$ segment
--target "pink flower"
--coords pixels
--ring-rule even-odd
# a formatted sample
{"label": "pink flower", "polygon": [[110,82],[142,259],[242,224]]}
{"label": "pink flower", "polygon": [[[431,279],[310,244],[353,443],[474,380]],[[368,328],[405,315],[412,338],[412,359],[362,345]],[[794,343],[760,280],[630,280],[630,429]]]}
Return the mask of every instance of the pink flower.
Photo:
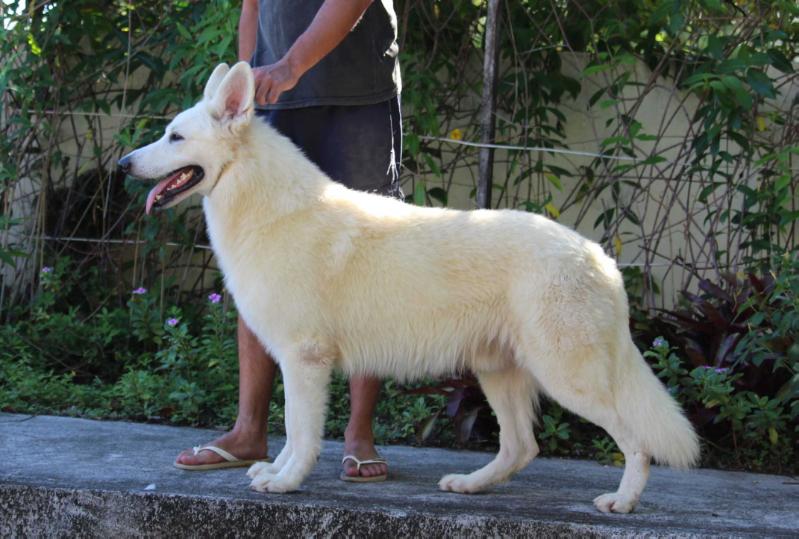
{"label": "pink flower", "polygon": [[219,294],[214,292],[209,295],[208,298],[209,301],[214,304],[218,304],[221,300],[222,296]]}

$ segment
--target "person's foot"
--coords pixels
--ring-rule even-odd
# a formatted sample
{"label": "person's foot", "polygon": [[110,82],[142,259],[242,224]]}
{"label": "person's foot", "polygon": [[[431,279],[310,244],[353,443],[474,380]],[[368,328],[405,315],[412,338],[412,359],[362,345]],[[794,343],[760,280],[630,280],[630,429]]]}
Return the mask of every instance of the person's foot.
{"label": "person's foot", "polygon": [[[345,436],[344,455],[352,455],[361,461],[373,459],[380,457],[376,450],[373,440],[369,439],[350,439]],[[356,461],[348,459],[342,463],[344,474],[350,477],[356,477],[360,476],[365,478],[385,475],[389,472],[387,463],[364,464],[361,466],[359,472]]]}
{"label": "person's foot", "polygon": [[[262,435],[244,434],[234,430],[227,433],[205,445],[212,445],[220,448],[230,453],[239,459],[246,460],[264,459],[267,455],[267,444],[266,437]],[[175,462],[179,464],[191,466],[213,464],[226,462],[221,456],[211,451],[201,451],[195,455],[193,449],[187,449],[179,454]]]}

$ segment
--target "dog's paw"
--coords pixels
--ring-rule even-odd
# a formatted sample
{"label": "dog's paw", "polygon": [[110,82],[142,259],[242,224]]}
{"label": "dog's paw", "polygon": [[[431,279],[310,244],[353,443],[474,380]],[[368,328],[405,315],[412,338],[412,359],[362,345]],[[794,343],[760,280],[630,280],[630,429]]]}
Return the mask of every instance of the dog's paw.
{"label": "dog's paw", "polygon": [[276,474],[280,471],[273,463],[265,462],[256,462],[249,467],[246,474],[249,478],[253,479],[261,473]]}
{"label": "dog's paw", "polygon": [[604,513],[630,513],[635,507],[637,501],[629,496],[625,496],[617,492],[600,495],[595,498],[593,502],[597,509]]}
{"label": "dog's paw", "polygon": [[[250,484],[250,488],[258,492],[267,492],[269,484],[277,475],[262,470],[255,475],[252,479]],[[248,473],[249,476],[249,470]]]}
{"label": "dog's paw", "polygon": [[250,486],[252,489],[259,492],[282,493],[291,492],[297,490],[300,486],[298,482],[286,478],[278,474],[274,474],[262,471],[253,478]]}
{"label": "dog's paw", "polygon": [[475,484],[474,481],[470,480],[470,476],[465,474],[450,474],[443,477],[438,484],[440,490],[461,493],[475,493],[482,490],[480,486]]}
{"label": "dog's paw", "polygon": [[283,493],[292,492],[298,490],[300,486],[299,482],[286,479],[278,474],[275,478],[271,480],[267,486],[267,490],[271,493]]}
{"label": "dog's paw", "polygon": [[288,480],[280,475],[270,474],[262,472],[252,480],[250,487],[258,492],[285,493],[295,491],[299,488],[299,484],[295,481]]}

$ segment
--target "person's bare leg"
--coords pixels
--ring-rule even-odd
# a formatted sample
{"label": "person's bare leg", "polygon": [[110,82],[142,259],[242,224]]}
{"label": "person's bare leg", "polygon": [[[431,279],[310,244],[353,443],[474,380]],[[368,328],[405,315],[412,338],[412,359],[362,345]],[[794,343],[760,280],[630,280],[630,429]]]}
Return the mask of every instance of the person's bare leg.
{"label": "person's bare leg", "polygon": [[[267,456],[267,426],[273,383],[277,368],[275,361],[264,349],[262,345],[243,320],[239,317],[237,336],[238,344],[239,376],[239,391],[238,414],[233,430],[209,443],[227,451],[241,459],[259,459]],[[178,455],[176,462],[185,465],[211,464],[223,461],[222,457],[210,451],[204,451],[194,456],[193,449],[187,449]]]}
{"label": "person's bare leg", "polygon": [[[345,433],[345,454],[352,455],[361,460],[370,459],[378,456],[374,443],[374,436],[372,428],[373,418],[381,387],[381,382],[378,378],[362,377],[353,377],[350,381],[351,415]],[[360,476],[368,477],[386,474],[388,470],[387,464],[370,464],[361,466]],[[349,460],[343,463],[344,472],[349,476],[355,476],[359,475],[356,464]]]}

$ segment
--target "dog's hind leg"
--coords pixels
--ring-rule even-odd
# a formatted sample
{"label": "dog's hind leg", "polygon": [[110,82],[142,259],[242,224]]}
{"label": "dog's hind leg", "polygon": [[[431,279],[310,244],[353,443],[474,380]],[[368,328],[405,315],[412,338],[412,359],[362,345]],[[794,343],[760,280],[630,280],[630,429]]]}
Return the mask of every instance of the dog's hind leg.
{"label": "dog's hind leg", "polygon": [[[537,369],[535,374],[544,391],[564,407],[603,428],[614,440],[625,456],[625,469],[622,480],[617,491],[599,496],[594,501],[595,507],[604,512],[628,513],[634,509],[648,480],[650,457],[642,448],[625,416],[626,410],[618,409],[617,403],[618,379],[618,364],[611,351],[603,345],[578,347],[559,357],[550,357],[539,364],[545,367],[548,362],[550,368]],[[630,402],[629,406],[643,406],[643,402]]]}
{"label": "dog's hind leg", "polygon": [[482,372],[477,374],[481,387],[496,415],[500,428],[499,440],[501,448],[495,458],[487,465],[469,474],[450,474],[440,479],[439,486],[441,490],[465,493],[475,493],[508,479],[512,474],[526,466],[540,451],[533,434],[534,402],[537,398],[535,381],[527,371],[514,367],[496,372]]}
{"label": "dog's hind leg", "polygon": [[286,416],[287,445],[278,457],[282,465],[277,473],[272,473],[266,469],[259,471],[252,480],[251,487],[257,491],[286,492],[297,490],[316,462],[320,452],[329,382],[332,368],[329,363],[310,360],[300,355],[280,360],[288,412]]}

